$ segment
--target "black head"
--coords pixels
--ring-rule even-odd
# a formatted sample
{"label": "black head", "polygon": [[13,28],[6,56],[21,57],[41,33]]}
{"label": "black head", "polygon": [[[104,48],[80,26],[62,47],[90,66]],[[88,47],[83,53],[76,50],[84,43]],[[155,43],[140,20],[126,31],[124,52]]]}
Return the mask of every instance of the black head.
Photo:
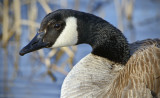
{"label": "black head", "polygon": [[23,55],[30,52],[43,48],[54,47],[52,48],[57,47],[68,46],[77,44],[78,37],[77,24],[77,19],[75,15],[78,11],[76,11],[68,9],[61,9],[48,14],[48,15],[45,16],[41,23],[40,29],[39,30],[35,37],[33,38],[31,42],[20,51],[20,55]]}

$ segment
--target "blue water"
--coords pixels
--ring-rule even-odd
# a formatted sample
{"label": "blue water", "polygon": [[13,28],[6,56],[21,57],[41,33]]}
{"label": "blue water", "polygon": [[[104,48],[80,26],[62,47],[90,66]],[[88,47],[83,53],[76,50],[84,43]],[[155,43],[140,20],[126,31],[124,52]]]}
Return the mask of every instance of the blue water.
{"label": "blue water", "polygon": [[[17,50],[16,49],[13,41],[11,40],[8,47],[8,54],[6,54],[4,49],[0,47],[0,98],[54,98],[59,98],[61,86],[65,77],[66,76],[58,72],[54,71],[53,72],[57,80],[56,82],[53,82],[51,78],[47,75],[47,69],[45,65],[40,63],[39,59],[36,59],[33,54],[33,53],[28,54],[22,57],[20,55],[19,60],[18,68],[19,66],[18,72],[15,68],[14,63],[15,59],[15,55],[13,51]],[[133,16],[133,20],[134,30],[130,30],[127,26],[125,26],[124,33],[127,38],[129,42],[133,42],[135,40],[142,40],[148,38],[160,38],[160,27],[159,29],[160,23],[160,2],[155,0],[152,3],[151,0],[135,0],[135,7]],[[104,14],[104,19],[108,21],[112,24],[117,27],[117,18],[114,4],[112,1],[108,3],[103,5],[103,9],[99,9],[104,11],[105,15]],[[76,55],[74,59],[74,64],[75,64],[82,58],[86,55],[91,52],[92,48],[88,45],[83,44],[78,46],[78,50],[75,55]],[[22,48],[24,46],[29,42],[28,37],[28,33],[32,33],[36,34],[36,32],[31,32],[29,31],[27,26],[22,26],[22,30],[21,43],[20,47]],[[36,21],[40,23],[46,14],[44,10],[39,3],[37,3],[38,9],[38,17]],[[82,11],[86,11],[89,1],[90,0],[80,0],[80,10]],[[23,4],[21,12],[22,16],[21,18],[24,19],[28,19],[28,14],[27,12],[28,6],[24,5]],[[69,0],[69,3],[68,8],[73,8],[74,2],[74,0]],[[51,4],[50,4],[51,8],[54,10],[61,7],[60,6]],[[47,52],[51,49],[44,49],[45,53],[49,53]],[[92,13],[99,16],[98,11]],[[132,36],[135,35],[135,37],[133,41]],[[95,1],[99,3],[100,0]],[[68,70],[69,72],[69,68],[65,68]],[[6,60],[5,58],[7,58],[7,61]],[[6,64],[4,63],[9,62]],[[63,62],[58,62],[61,63]]]}

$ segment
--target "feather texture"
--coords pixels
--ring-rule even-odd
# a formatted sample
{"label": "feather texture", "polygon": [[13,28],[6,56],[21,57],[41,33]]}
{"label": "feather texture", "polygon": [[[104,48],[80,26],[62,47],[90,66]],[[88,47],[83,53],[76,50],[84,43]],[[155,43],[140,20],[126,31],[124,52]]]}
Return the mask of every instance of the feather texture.
{"label": "feather texture", "polygon": [[135,52],[128,62],[127,63],[125,67],[119,74],[119,75],[114,81],[112,85],[110,90],[107,92],[105,96],[115,97],[134,98],[147,98],[158,97],[158,96],[160,92],[160,50],[157,46],[158,44],[151,44],[147,46],[145,44],[145,48],[141,48]]}
{"label": "feather texture", "polygon": [[133,45],[132,48],[134,52],[125,66],[117,64],[101,57],[91,54],[90,54],[85,57],[77,64],[75,66],[67,76],[63,84],[62,88],[61,97],[66,98],[119,98],[151,98],[156,97],[154,98],[160,97],[160,51],[159,44],[160,46],[160,41],[159,39],[155,39],[153,40],[149,39],[147,40],[139,41],[129,45]]}
{"label": "feather texture", "polygon": [[65,79],[62,86],[61,93],[61,97],[64,98],[101,98],[104,96],[105,92],[104,92],[106,88],[110,88],[108,86],[110,85],[117,76],[120,70],[122,70],[124,66],[118,65],[111,61],[101,57],[93,54],[89,54],[81,60],[79,61],[81,62],[77,63],[69,73]]}
{"label": "feather texture", "polygon": [[133,43],[129,44],[130,50],[130,54],[133,55],[133,53],[137,51],[138,49],[142,49],[149,46],[150,45],[154,45],[152,44],[159,45],[160,43],[160,39],[144,39],[146,40],[138,41],[137,41]]}

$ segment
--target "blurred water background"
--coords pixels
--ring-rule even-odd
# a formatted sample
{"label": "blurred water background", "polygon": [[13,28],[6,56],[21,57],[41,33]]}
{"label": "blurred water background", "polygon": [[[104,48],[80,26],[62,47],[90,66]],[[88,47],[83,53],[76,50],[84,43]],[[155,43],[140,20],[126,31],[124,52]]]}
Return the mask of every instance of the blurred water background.
{"label": "blurred water background", "polygon": [[160,38],[160,0],[0,0],[0,98],[59,98],[61,86],[66,75],[77,62],[83,57],[87,54],[91,52],[91,47],[87,45],[82,45],[70,47],[66,47],[55,49],[43,49],[36,52],[31,53],[21,57],[18,52],[23,47],[31,40],[36,33],[43,18],[46,14],[58,9],[66,8],[69,9],[73,9],[91,13],[101,17],[108,21],[122,31],[128,39],[129,42],[133,42],[137,40],[140,40],[148,38]]}

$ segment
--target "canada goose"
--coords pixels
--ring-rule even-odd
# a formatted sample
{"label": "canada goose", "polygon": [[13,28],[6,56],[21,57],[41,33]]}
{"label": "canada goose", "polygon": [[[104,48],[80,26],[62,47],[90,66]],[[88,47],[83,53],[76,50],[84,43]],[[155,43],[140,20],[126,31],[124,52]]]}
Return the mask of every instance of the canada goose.
{"label": "canada goose", "polygon": [[67,9],[62,9],[53,12],[44,17],[37,35],[33,38],[31,42],[20,51],[20,55],[24,55],[24,54],[43,48],[53,47],[52,48],[67,46],[76,45],[84,43],[91,45],[93,49],[91,53],[78,62],[69,73],[65,79],[62,86],[61,93],[61,98],[98,98],[115,97],[113,98],[122,97],[142,98],[153,97],[160,97],[160,39],[151,39],[140,41],[133,43],[129,44],[123,34],[119,30],[109,23],[101,18],[91,14],[73,10]]}

